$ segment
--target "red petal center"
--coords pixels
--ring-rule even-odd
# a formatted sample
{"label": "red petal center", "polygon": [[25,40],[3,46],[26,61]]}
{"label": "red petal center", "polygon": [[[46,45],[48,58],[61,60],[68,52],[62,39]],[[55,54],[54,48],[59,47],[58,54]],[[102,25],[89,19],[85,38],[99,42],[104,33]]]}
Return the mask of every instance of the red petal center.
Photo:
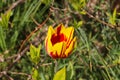
{"label": "red petal center", "polygon": [[64,34],[53,34],[51,39],[52,45],[53,45],[59,42],[66,41],[66,36],[65,38]]}
{"label": "red petal center", "polygon": [[61,27],[61,26],[57,28],[57,33],[52,35],[51,39],[52,45],[53,45],[59,42],[66,41],[67,41],[67,40],[66,36],[62,33],[60,33]]}

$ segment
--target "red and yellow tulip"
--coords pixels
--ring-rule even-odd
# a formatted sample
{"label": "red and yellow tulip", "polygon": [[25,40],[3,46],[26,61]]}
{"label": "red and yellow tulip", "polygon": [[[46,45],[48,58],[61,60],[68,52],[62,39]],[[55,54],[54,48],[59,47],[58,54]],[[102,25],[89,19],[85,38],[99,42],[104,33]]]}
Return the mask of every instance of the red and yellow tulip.
{"label": "red and yellow tulip", "polygon": [[54,30],[52,26],[50,26],[48,30],[47,37],[45,39],[45,47],[47,52],[50,57],[51,55],[51,57],[56,59],[57,58],[65,58],[69,56],[74,48],[76,40],[76,37],[73,38],[74,28],[72,27],[67,27],[67,28],[63,25],[62,24],[58,25]]}

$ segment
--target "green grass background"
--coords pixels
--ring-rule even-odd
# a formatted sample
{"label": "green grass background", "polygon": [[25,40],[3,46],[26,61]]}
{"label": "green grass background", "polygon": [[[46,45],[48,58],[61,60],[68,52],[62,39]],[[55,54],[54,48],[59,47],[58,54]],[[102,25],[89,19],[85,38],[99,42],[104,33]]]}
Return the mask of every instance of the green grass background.
{"label": "green grass background", "polygon": [[[38,76],[37,77],[36,80],[52,80],[54,75],[57,71],[65,66],[66,66],[67,70],[67,80],[119,80],[120,78],[120,28],[119,30],[120,25],[119,23],[120,21],[118,12],[116,12],[116,10],[111,9],[112,3],[108,0],[100,0],[96,3],[89,0],[1,0],[0,3],[0,8],[1,20],[2,20],[0,24],[0,80],[13,80],[11,79],[18,80],[32,80],[33,74]],[[64,59],[58,59],[57,62],[53,59],[48,56],[45,50],[44,45],[44,41],[47,31],[48,27],[51,25],[54,27],[58,25],[58,24],[62,23],[66,26],[73,26],[75,29],[75,34],[74,34],[77,38],[77,43],[75,48],[71,55],[68,58]],[[32,62],[29,55],[28,56],[30,49],[29,47],[31,43],[32,44],[37,47],[41,44],[40,58],[38,63],[37,65]],[[15,62],[16,59],[19,53],[23,53],[23,55]],[[13,4],[19,1],[21,2],[14,7],[13,6],[15,5]],[[39,29],[36,32],[32,33],[35,29]],[[44,24],[39,28],[37,26],[41,24]],[[11,12],[7,11],[12,7]],[[36,69],[36,74],[35,74],[34,69]],[[29,37],[27,37],[31,34],[33,34]],[[25,41],[24,45],[22,42]],[[45,23],[43,22],[47,19]],[[8,15],[8,17],[5,16]],[[27,40],[25,39],[28,38]]]}

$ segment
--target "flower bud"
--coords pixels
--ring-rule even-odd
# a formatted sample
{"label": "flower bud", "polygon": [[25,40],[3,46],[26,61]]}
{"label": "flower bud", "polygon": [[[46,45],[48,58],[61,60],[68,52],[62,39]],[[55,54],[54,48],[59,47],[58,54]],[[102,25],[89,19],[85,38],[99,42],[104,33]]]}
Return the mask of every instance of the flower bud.
{"label": "flower bud", "polygon": [[67,27],[67,29],[64,25],[60,24],[61,25],[58,25],[54,30],[52,26],[49,27],[47,35],[45,39],[45,48],[49,56],[50,56],[55,59],[58,58],[65,58],[69,56],[73,50],[75,45],[76,39],[76,37],[73,38],[74,28],[75,27]]}

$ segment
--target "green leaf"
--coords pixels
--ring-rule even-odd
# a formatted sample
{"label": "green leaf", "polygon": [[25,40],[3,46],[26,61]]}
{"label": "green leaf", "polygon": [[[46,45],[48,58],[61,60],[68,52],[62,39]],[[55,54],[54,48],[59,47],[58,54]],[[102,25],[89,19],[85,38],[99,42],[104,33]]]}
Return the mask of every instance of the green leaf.
{"label": "green leaf", "polygon": [[7,14],[1,14],[1,18],[2,18],[0,22],[0,26],[4,27],[6,30],[8,27],[8,25],[11,14],[11,11],[8,11]]}
{"label": "green leaf", "polygon": [[113,61],[113,65],[115,65],[120,64],[120,56],[118,56],[118,58],[114,60]]}
{"label": "green leaf", "polygon": [[115,7],[113,14],[113,20],[116,20],[116,9]]}
{"label": "green leaf", "polygon": [[4,51],[6,49],[6,45],[4,32],[1,26],[0,27],[0,48]]}
{"label": "green leaf", "polygon": [[37,69],[33,69],[33,73],[32,76],[33,80],[41,80],[39,73]]}
{"label": "green leaf", "polygon": [[79,27],[81,27],[83,25],[83,21],[79,21],[77,25]]}
{"label": "green leaf", "polygon": [[30,47],[30,58],[33,63],[38,64],[38,63],[40,60],[40,53],[41,45],[37,46],[39,47],[37,48],[31,44]]}
{"label": "green leaf", "polygon": [[12,47],[12,49],[15,45],[15,43],[17,39],[18,35],[18,31],[15,31],[13,35],[10,40],[10,47]]}
{"label": "green leaf", "polygon": [[117,16],[116,7],[113,12],[113,14],[111,14],[107,13],[107,14],[109,17],[109,23],[113,24],[111,25],[116,25],[116,18],[117,20],[116,14]]}
{"label": "green leaf", "polygon": [[74,26],[77,28],[82,27],[83,23],[83,21],[78,21],[78,23],[75,19],[74,22]]}
{"label": "green leaf", "polygon": [[57,72],[54,76],[53,80],[66,80],[66,68],[65,67],[63,68]]}
{"label": "green leaf", "polygon": [[86,13],[87,12],[83,10],[79,12],[81,13],[79,14],[85,15]]}
{"label": "green leaf", "polygon": [[47,4],[48,4],[52,1],[50,0],[42,0],[42,3]]}
{"label": "green leaf", "polygon": [[86,1],[84,0],[69,0],[70,3],[75,10],[79,11],[80,9],[85,7],[86,5]]}
{"label": "green leaf", "polygon": [[72,80],[73,76],[74,76],[73,63],[74,62],[69,62],[69,64],[67,68],[67,73],[70,73],[68,74],[67,75],[67,80]]}

